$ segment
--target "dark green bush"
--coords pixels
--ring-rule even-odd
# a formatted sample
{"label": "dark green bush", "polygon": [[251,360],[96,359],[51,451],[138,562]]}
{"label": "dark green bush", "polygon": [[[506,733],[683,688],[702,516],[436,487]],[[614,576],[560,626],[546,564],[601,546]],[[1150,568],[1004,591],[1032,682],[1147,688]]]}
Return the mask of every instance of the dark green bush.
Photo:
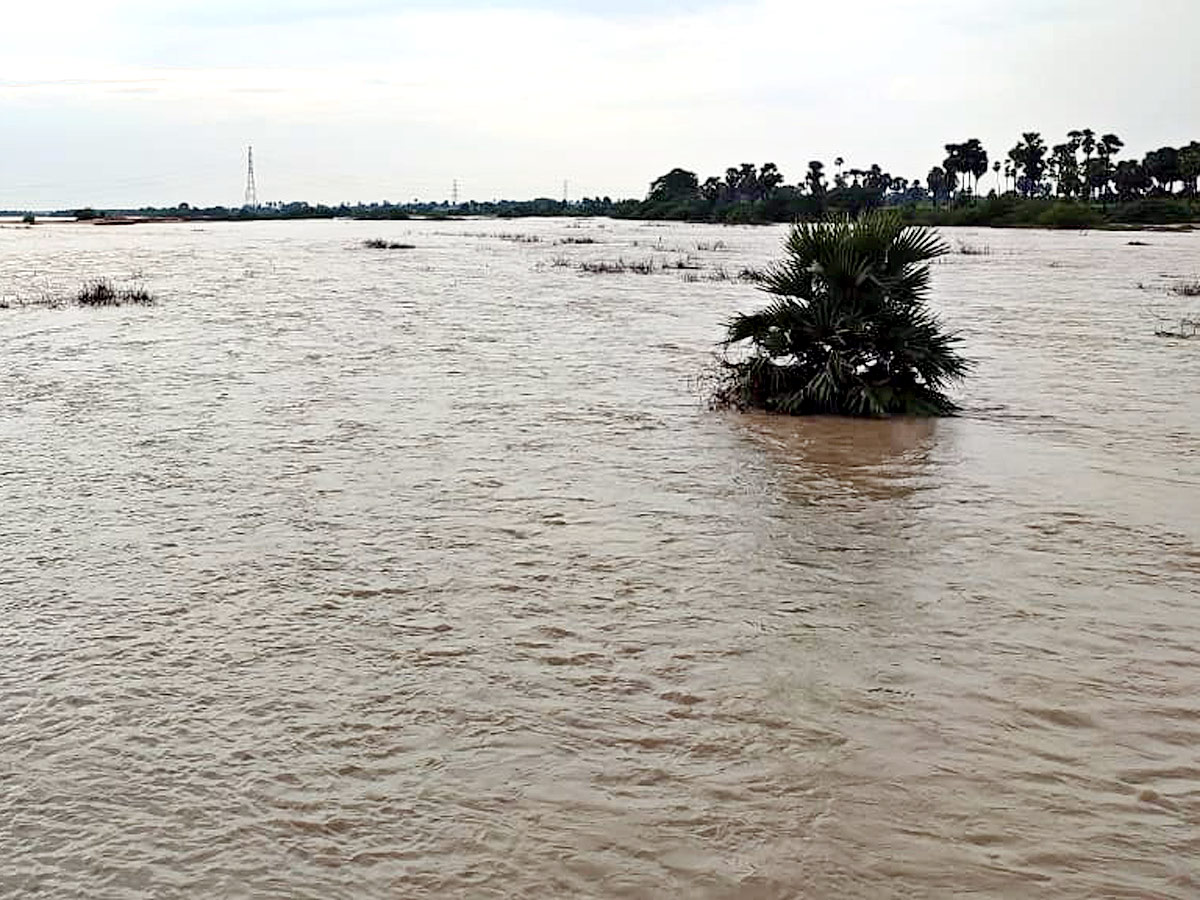
{"label": "dark green bush", "polygon": [[1103,224],[1104,218],[1100,213],[1087,205],[1071,202],[1055,202],[1040,215],[1037,223],[1046,228],[1081,230],[1093,228]]}
{"label": "dark green bush", "polygon": [[1195,213],[1188,203],[1184,201],[1165,198],[1150,198],[1134,201],[1118,206],[1114,212],[1113,219],[1118,222],[1133,224],[1174,224],[1190,222],[1195,218]]}
{"label": "dark green bush", "polygon": [[737,315],[729,324],[724,347],[746,346],[750,352],[743,358],[721,360],[713,405],[794,414],[834,414],[860,416],[945,415],[956,409],[944,389],[965,375],[969,364],[956,352],[957,336],[946,334],[925,302],[930,276],[928,262],[946,253],[948,248],[932,231],[905,226],[896,212],[872,212],[856,221],[795,225],[787,241],[785,259],[767,269],[758,279],[763,289],[777,298],[759,313]]}

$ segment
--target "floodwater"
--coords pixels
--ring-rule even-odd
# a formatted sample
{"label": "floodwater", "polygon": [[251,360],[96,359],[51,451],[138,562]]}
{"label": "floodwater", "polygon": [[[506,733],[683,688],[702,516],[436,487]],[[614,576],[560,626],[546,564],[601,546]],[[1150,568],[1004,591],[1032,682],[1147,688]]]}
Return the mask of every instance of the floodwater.
{"label": "floodwater", "polygon": [[[1196,898],[1200,880],[1200,342],[1155,338],[1156,321],[1190,311],[1165,288],[1200,274],[1200,235],[953,231],[950,242],[990,252],[952,255],[935,267],[935,305],[977,363],[958,418],[933,422],[794,420],[707,412],[697,382],[727,316],[760,302],[750,285],[692,279],[776,256],[784,230],[595,221],[181,224],[111,228],[63,225],[0,229],[0,382],[0,896],[62,898],[686,897],[690,898],[1087,897]],[[13,302],[64,293],[96,274],[144,284],[162,299],[153,309],[18,308]],[[690,258],[705,270],[589,275],[569,266],[580,261]],[[367,251],[371,236],[415,244],[414,250]]]}

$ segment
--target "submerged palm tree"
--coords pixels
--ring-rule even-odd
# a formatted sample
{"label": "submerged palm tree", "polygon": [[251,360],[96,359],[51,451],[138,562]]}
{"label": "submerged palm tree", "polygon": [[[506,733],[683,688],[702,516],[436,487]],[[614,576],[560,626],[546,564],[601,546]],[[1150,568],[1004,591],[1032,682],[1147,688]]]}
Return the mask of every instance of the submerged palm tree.
{"label": "submerged palm tree", "polygon": [[956,352],[957,336],[945,333],[925,302],[929,284],[929,262],[948,251],[934,231],[904,226],[897,214],[880,210],[858,220],[795,225],[786,242],[786,258],[760,276],[763,289],[777,298],[761,312],[737,315],[729,324],[724,348],[749,343],[749,354],[737,360],[723,359],[715,404],[792,414],[832,414],[879,417],[893,415],[948,415],[957,408],[944,392],[948,385],[964,376],[970,364]]}

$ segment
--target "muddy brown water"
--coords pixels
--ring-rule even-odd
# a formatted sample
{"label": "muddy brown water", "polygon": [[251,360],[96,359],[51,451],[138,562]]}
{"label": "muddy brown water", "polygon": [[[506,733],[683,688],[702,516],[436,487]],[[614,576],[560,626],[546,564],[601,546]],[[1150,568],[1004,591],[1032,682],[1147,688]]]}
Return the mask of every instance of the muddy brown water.
{"label": "muddy brown water", "polygon": [[[68,292],[92,274],[142,282],[162,299],[154,309],[0,309],[0,895],[7,897],[1109,897],[1200,897],[1200,343],[1155,338],[1156,320],[1190,312],[1166,287],[1200,273],[1200,235],[1074,234],[948,231],[949,240],[990,252],[951,256],[935,268],[935,304],[977,363],[958,418],[936,422],[800,420],[708,413],[694,383],[728,315],[759,302],[752,286],[683,278],[759,264],[776,255],[783,231],[594,221],[58,226],[0,230],[0,298],[9,303]],[[582,261],[690,258],[704,270],[589,276],[570,267]],[[415,244],[414,250],[366,251],[371,236]]]}

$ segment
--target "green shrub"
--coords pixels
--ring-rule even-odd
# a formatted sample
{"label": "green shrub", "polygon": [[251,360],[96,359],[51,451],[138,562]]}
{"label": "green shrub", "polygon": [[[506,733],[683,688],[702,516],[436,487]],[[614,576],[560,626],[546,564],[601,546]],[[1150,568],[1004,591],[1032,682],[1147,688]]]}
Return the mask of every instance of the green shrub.
{"label": "green shrub", "polygon": [[749,346],[746,358],[721,361],[713,405],[794,414],[819,413],[875,417],[893,415],[946,415],[955,409],[944,388],[963,377],[969,365],[956,351],[958,337],[944,333],[925,302],[930,276],[928,262],[947,253],[947,246],[931,231],[906,226],[895,212],[872,212],[856,221],[794,225],[786,243],[786,257],[758,277],[763,289],[777,298],[759,313],[738,315],[727,325],[726,350],[736,345]]}
{"label": "green shrub", "polygon": [[1135,201],[1118,206],[1113,215],[1115,221],[1132,224],[1177,224],[1193,221],[1194,214],[1189,204],[1183,201],[1165,198],[1150,198]]}
{"label": "green shrub", "polygon": [[741,201],[725,207],[720,220],[727,224],[750,224],[760,221],[756,213],[753,203],[746,201]]}
{"label": "green shrub", "polygon": [[1058,229],[1084,230],[1099,226],[1105,222],[1101,214],[1087,205],[1068,202],[1055,202],[1040,215],[1037,223],[1044,227]]}

